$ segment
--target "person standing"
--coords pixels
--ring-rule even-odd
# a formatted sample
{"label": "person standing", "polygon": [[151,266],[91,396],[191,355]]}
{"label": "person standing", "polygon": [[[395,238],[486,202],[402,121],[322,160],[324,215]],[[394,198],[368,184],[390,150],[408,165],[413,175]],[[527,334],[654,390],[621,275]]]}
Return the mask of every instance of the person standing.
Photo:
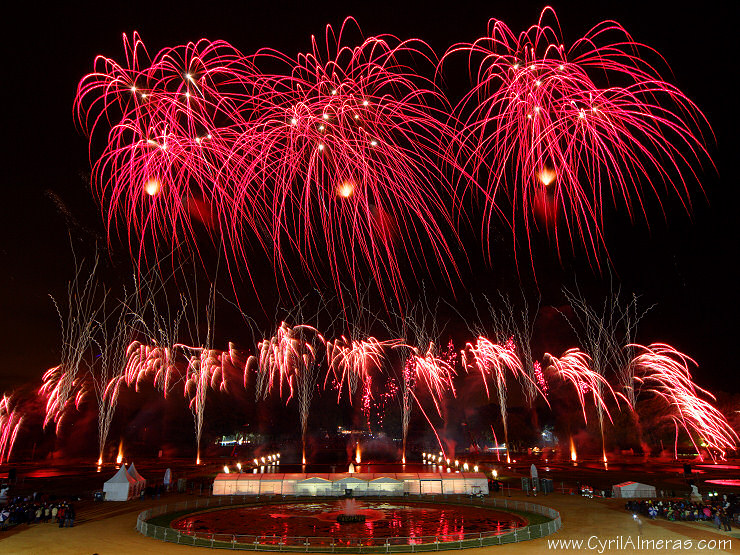
{"label": "person standing", "polygon": [[723,509],[722,510],[722,523],[724,526],[724,531],[731,531],[731,519],[730,515],[727,510]]}
{"label": "person standing", "polygon": [[75,511],[73,505],[70,504],[67,508],[65,512],[65,527],[74,527]]}

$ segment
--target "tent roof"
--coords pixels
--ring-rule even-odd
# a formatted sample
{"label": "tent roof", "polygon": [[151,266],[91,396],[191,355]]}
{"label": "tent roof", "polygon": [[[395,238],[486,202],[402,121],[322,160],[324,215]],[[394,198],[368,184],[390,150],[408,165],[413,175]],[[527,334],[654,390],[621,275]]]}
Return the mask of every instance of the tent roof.
{"label": "tent roof", "polygon": [[487,481],[487,477],[484,473],[480,472],[464,472],[459,475],[462,476],[467,480],[476,479],[482,479]]}
{"label": "tent roof", "polygon": [[632,481],[628,481],[613,485],[613,487],[621,488],[622,487],[634,487],[640,489],[654,488],[655,487],[647,484]]}
{"label": "tent roof", "polygon": [[124,483],[133,484],[137,481],[129,475],[125,466],[126,465],[121,465],[117,473],[107,481],[105,483],[107,484]]}
{"label": "tent roof", "polygon": [[388,483],[399,484],[403,483],[403,480],[399,480],[386,476],[382,476],[371,480],[371,483]]}
{"label": "tent roof", "polygon": [[340,483],[367,483],[367,480],[365,480],[352,476],[349,476],[338,479],[333,481]]}
{"label": "tent roof", "polygon": [[425,472],[421,473],[363,473],[359,474],[339,473],[263,473],[259,474],[241,473],[221,473],[216,476],[216,480],[271,481],[289,480],[304,483],[322,483],[331,482],[358,483],[381,480],[385,483],[413,480],[481,480],[487,481],[487,476],[481,472],[439,473]]}
{"label": "tent roof", "polygon": [[135,467],[133,461],[129,467],[128,472],[131,477],[138,481],[145,481],[145,480],[138,472]]}
{"label": "tent roof", "polygon": [[261,481],[283,481],[285,476],[285,474],[279,473],[272,473],[268,474],[262,474],[261,477]]}

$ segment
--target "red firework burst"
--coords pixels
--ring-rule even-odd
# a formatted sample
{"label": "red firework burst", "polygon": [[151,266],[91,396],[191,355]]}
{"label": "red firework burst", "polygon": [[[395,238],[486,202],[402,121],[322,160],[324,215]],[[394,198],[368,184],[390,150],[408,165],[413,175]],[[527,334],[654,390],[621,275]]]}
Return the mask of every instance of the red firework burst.
{"label": "red firework burst", "polygon": [[249,113],[250,84],[254,79],[254,73],[246,57],[224,41],[200,41],[162,50],[154,58],[150,58],[138,34],[134,33],[131,40],[124,34],[125,63],[98,55],[95,61],[95,71],[83,78],[79,85],[75,102],[77,118],[84,130],[90,134],[91,158],[94,150],[94,137],[109,127],[103,152],[93,163],[93,182],[107,216],[110,235],[119,216],[128,229],[129,243],[133,250],[133,236],[157,238],[163,236],[175,244],[191,241],[194,230],[192,216],[208,221],[202,215],[204,202],[218,218],[223,214],[222,204],[227,186],[223,174],[230,158],[235,138],[243,129]]}
{"label": "red firework burst", "polygon": [[[610,393],[616,404],[618,401],[617,395],[608,382],[602,375],[591,369],[591,358],[585,353],[576,348],[570,348],[559,359],[546,352],[544,357],[548,364],[548,370],[553,369],[557,377],[572,384],[576,391],[582,410],[585,422],[587,422],[585,399],[586,393],[592,392],[594,405],[601,408],[612,422],[611,415],[607,407],[605,395],[601,391]],[[619,396],[624,399],[621,393]]]}
{"label": "red firework burst", "polygon": [[12,394],[9,396],[4,393],[0,399],[0,465],[8,461],[16,438],[24,419],[23,415],[16,405],[17,403]]}
{"label": "red firework burst", "polygon": [[735,448],[740,438],[730,426],[724,415],[702,396],[715,400],[712,394],[696,385],[693,381],[689,366],[697,364],[694,360],[666,344],[653,344],[647,347],[639,345],[629,345],[639,351],[632,363],[635,369],[635,380],[646,390],[659,396],[667,402],[672,412],[671,417],[676,425],[676,450],[677,446],[679,426],[684,429],[701,458],[701,452],[696,443],[696,436],[704,441],[713,459],[715,451],[724,459],[726,450]]}
{"label": "red firework burst", "polygon": [[485,229],[490,229],[492,217],[500,212],[500,187],[512,203],[511,225],[523,222],[531,249],[532,227],[539,224],[533,216],[539,214],[550,228],[560,219],[571,243],[581,242],[594,255],[603,246],[604,204],[624,202],[629,213],[644,211],[645,190],[650,190],[660,199],[661,188],[674,190],[688,209],[689,199],[686,177],[694,174],[693,164],[708,158],[701,131],[708,123],[691,99],[665,80],[647,58],[663,59],[652,48],[634,41],[624,28],[614,21],[601,22],[569,47],[565,46],[554,9],[545,7],[537,24],[517,35],[502,21],[490,19],[487,36],[472,43],[453,46],[444,57],[460,52],[469,55],[470,73],[475,77],[474,86],[457,107],[467,125],[462,133],[475,150],[474,165],[487,201]]}
{"label": "red firework burst", "polygon": [[[225,42],[200,41],[162,50],[151,60],[137,33],[131,40],[124,36],[125,64],[101,56],[96,59],[95,71],[80,81],[75,104],[78,121],[90,135],[91,157],[95,146],[94,136],[110,126],[102,153],[93,163],[93,179],[108,219],[109,235],[119,217],[126,226],[133,253],[135,237],[167,238],[171,244],[191,243],[196,249],[194,216],[212,231],[221,231],[225,247],[246,263],[245,237],[257,240],[269,252],[284,275],[289,273],[285,259],[291,249],[310,271],[328,261],[333,282],[338,283],[340,268],[346,267],[354,281],[366,266],[378,283],[389,283],[397,295],[401,287],[400,260],[424,257],[423,250],[439,261],[445,275],[454,265],[445,228],[452,228],[445,198],[452,187],[442,168],[452,160],[443,156],[439,144],[450,145],[454,140],[446,98],[407,64],[425,64],[434,69],[437,59],[422,41],[402,41],[390,36],[367,38],[357,47],[346,47],[341,41],[348,19],[337,36],[328,26],[325,50],[314,39],[312,52],[293,58],[269,49],[247,57]],[[400,232],[414,241],[398,241]]]}
{"label": "red firework burst", "polygon": [[[240,156],[230,180],[236,186],[234,230],[237,234],[242,212],[253,199],[268,208],[261,213],[270,218],[259,225],[270,230],[276,261],[283,271],[288,271],[283,258],[285,244],[299,254],[306,268],[314,271],[317,262],[328,262],[334,283],[339,282],[340,268],[347,268],[353,281],[367,266],[378,284],[389,283],[397,295],[401,284],[399,260],[423,256],[420,243],[429,243],[446,276],[452,257],[444,229],[451,222],[444,202],[452,187],[440,169],[451,160],[443,158],[439,144],[454,142],[447,101],[432,85],[407,64],[425,64],[433,68],[436,61],[430,48],[423,41],[401,41],[389,35],[367,38],[357,46],[349,47],[342,42],[354,20],[347,19],[337,34],[327,25],[325,44],[313,40],[312,51],[293,58],[272,50],[261,50],[253,57],[254,66],[283,68],[275,72],[264,71],[255,118],[234,148]],[[413,240],[398,241],[398,233]]]}

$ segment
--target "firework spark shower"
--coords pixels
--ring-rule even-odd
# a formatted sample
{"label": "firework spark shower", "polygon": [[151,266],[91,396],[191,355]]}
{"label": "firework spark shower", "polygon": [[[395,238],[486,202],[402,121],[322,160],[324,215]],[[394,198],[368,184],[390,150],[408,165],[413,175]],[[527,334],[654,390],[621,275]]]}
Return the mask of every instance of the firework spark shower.
{"label": "firework spark shower", "polygon": [[485,213],[489,223],[501,214],[500,196],[508,197],[512,210],[509,218],[514,228],[522,220],[528,244],[536,228],[562,226],[571,243],[582,243],[594,255],[603,245],[604,207],[607,202],[624,205],[631,219],[641,212],[647,218],[643,204],[649,191],[662,200],[664,190],[673,189],[688,210],[690,203],[687,177],[696,177],[694,165],[709,160],[702,133],[710,131],[705,117],[688,97],[662,77],[659,65],[669,72],[664,60],[649,46],[636,42],[622,26],[612,20],[599,23],[584,36],[566,47],[555,11],[550,7],[544,9],[537,24],[518,34],[497,18],[489,20],[487,36],[468,44],[455,45],[445,54],[445,61],[458,55],[467,56],[474,85],[455,109],[465,126],[462,132],[474,149],[473,170],[485,195]]}
{"label": "firework spark shower", "polygon": [[[416,261],[415,268],[439,267],[444,281],[453,284],[464,255],[456,230],[469,217],[462,201],[473,191],[472,215],[483,220],[483,246],[491,255],[490,231],[496,218],[512,228],[516,238],[522,223],[528,245],[539,228],[553,233],[559,249],[564,236],[597,257],[604,245],[605,204],[625,205],[629,219],[645,212],[646,197],[655,195],[661,203],[670,189],[690,208],[690,184],[700,163],[709,161],[702,132],[710,132],[705,118],[693,102],[662,76],[664,62],[653,49],[637,42],[616,22],[604,21],[566,48],[554,10],[545,8],[538,23],[518,35],[500,20],[491,19],[487,37],[451,47],[440,61],[427,43],[384,35],[365,38],[351,17],[337,30],[327,25],[324,41],[313,36],[310,51],[293,57],[268,48],[246,56],[225,41],[201,41],[165,49],[150,57],[137,33],[124,38],[125,62],[98,56],[94,71],[80,81],[75,104],[78,121],[89,135],[94,185],[107,218],[109,237],[123,224],[131,250],[142,260],[147,240],[197,248],[201,226],[238,262],[238,268],[251,272],[253,246],[260,245],[285,283],[292,283],[294,256],[315,283],[330,282],[338,291],[345,276],[357,286],[357,279],[369,272],[382,292],[390,290],[396,298],[403,294],[406,260]],[[473,86],[453,108],[445,88],[445,70],[459,58],[467,58]]]}

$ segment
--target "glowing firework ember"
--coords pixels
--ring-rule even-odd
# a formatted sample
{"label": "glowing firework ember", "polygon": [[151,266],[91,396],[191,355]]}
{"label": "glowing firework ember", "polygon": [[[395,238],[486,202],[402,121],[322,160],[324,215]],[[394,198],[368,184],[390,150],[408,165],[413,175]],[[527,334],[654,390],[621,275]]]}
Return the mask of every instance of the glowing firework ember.
{"label": "glowing firework ember", "polygon": [[672,412],[670,416],[676,425],[676,437],[675,452],[677,457],[678,427],[682,428],[687,434],[701,458],[701,452],[696,443],[695,437],[702,439],[713,459],[716,451],[723,459],[727,449],[735,449],[739,440],[738,436],[728,423],[724,415],[700,395],[715,399],[710,393],[693,383],[689,365],[697,365],[691,358],[665,344],[653,344],[647,347],[636,345],[628,346],[636,349],[637,353],[632,362],[635,369],[635,379],[642,389],[657,395],[667,402]]}
{"label": "glowing firework ember", "polygon": [[708,158],[700,130],[707,122],[693,102],[674,86],[664,80],[658,70],[645,58],[663,59],[651,48],[634,41],[624,28],[614,21],[601,22],[567,48],[564,44],[554,9],[545,7],[537,24],[517,35],[502,21],[490,19],[486,37],[450,48],[444,59],[459,52],[468,56],[471,74],[478,79],[457,108],[466,124],[464,134],[475,149],[474,165],[488,202],[487,218],[498,213],[499,186],[512,201],[512,222],[523,221],[530,241],[533,209],[543,205],[561,213],[570,242],[582,242],[590,253],[601,248],[604,203],[623,201],[629,213],[643,211],[644,189],[660,194],[656,183],[664,183],[673,188],[687,208],[689,203],[686,178],[695,174],[692,164]]}

